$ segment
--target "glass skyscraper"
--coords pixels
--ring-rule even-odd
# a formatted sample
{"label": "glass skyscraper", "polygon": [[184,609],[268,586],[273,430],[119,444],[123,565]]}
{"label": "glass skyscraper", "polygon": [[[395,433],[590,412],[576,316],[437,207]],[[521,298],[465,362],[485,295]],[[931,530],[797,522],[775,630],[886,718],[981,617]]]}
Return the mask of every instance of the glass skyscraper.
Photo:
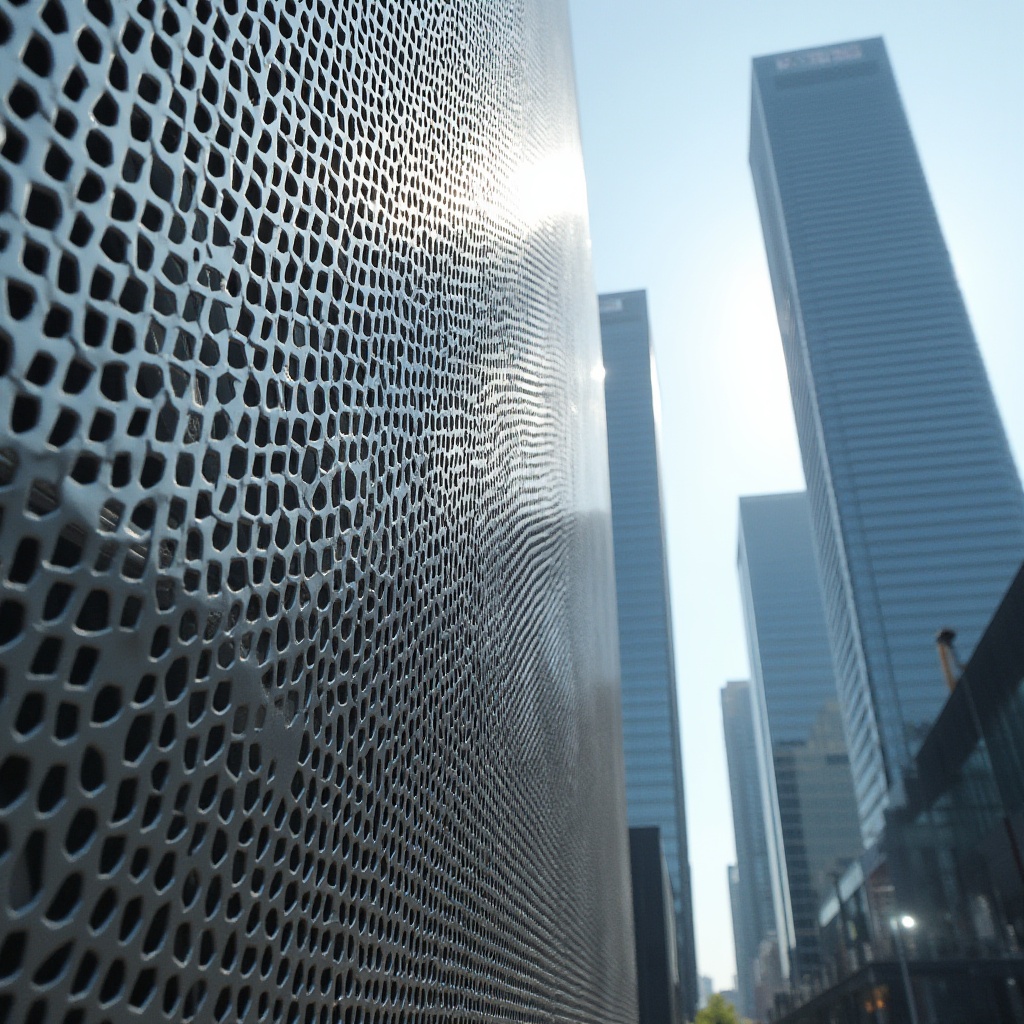
{"label": "glass skyscraper", "polygon": [[740,1015],[752,1019],[758,1016],[755,1000],[755,966],[761,944],[775,932],[775,925],[752,703],[751,684],[747,681],[730,681],[721,691],[723,726],[728,768],[737,864],[729,868]]}
{"label": "glass skyscraper", "polygon": [[819,966],[820,954],[817,920],[819,905],[828,894],[832,871],[841,871],[861,851],[857,812],[836,697],[836,687],[813,544],[807,495],[800,493],[740,498],[738,567],[752,678],[752,712],[776,927],[783,972],[796,981]]}
{"label": "glass skyscraper", "polygon": [[1024,556],[1024,497],[947,252],[882,39],[868,40],[755,59],[753,66],[750,160],[766,245],[808,490],[830,634],[864,840],[868,844],[878,836],[891,792],[900,796],[903,770],[946,697],[932,638],[947,625],[959,632],[961,653],[968,657]]}
{"label": "glass skyscraper", "polygon": [[604,367],[616,587],[618,611],[627,808],[629,826],[656,826],[660,829],[674,896],[683,1013],[690,1019],[696,1010],[697,984],[678,711],[658,452],[658,395],[645,291],[601,295],[599,305]]}

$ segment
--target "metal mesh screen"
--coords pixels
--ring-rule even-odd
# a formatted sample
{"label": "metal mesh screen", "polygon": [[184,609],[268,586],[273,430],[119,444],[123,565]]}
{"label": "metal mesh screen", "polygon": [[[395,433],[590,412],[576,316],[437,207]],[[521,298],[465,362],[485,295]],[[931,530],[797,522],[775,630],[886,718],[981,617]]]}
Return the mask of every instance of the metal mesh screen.
{"label": "metal mesh screen", "polygon": [[597,341],[566,17],[561,3],[301,0],[42,0],[0,5],[2,144],[0,151],[0,738],[0,1019],[71,1024],[149,1019],[221,1021],[633,1020],[634,1005],[604,451]]}

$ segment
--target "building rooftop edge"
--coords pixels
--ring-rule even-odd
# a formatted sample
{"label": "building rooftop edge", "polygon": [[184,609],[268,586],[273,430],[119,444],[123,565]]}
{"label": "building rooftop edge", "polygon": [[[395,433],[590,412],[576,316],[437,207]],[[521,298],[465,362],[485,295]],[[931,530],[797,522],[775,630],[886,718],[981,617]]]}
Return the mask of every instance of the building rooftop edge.
{"label": "building rooftop edge", "polygon": [[866,45],[873,48],[880,47],[885,51],[885,41],[882,35],[838,41],[811,46],[785,50],[772,53],[757,55],[752,58],[752,64],[757,65],[783,57],[793,57],[823,51],[836,50],[855,45]]}

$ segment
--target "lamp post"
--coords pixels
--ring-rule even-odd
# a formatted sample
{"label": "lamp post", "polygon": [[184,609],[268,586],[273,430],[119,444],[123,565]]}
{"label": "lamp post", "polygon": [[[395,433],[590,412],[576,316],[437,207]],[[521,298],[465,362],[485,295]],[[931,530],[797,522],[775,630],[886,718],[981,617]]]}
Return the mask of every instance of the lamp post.
{"label": "lamp post", "polygon": [[890,923],[893,930],[907,1004],[910,1016],[910,1024],[920,1024],[903,941],[903,929],[910,930],[917,926],[915,920],[910,914],[903,914],[892,918]]}

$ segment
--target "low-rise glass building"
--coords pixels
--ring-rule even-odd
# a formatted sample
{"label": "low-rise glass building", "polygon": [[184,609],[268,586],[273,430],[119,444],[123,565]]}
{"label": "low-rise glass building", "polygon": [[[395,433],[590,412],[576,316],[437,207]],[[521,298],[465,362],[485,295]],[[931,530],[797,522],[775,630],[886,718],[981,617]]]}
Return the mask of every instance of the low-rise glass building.
{"label": "low-rise glass building", "polygon": [[[1024,568],[1020,569],[967,665],[950,681],[956,684],[906,772],[906,806],[888,810],[883,838],[844,874],[819,914],[824,964],[817,991],[802,994],[801,1006],[781,1018],[788,1024],[861,1024],[868,1021],[903,1020],[913,998],[919,1019],[936,1024],[1019,1024],[1024,1018],[1024,641]],[[906,958],[908,983],[904,983],[899,960]],[[936,660],[936,686],[944,685]],[[865,1010],[874,1001],[881,1009]]]}

